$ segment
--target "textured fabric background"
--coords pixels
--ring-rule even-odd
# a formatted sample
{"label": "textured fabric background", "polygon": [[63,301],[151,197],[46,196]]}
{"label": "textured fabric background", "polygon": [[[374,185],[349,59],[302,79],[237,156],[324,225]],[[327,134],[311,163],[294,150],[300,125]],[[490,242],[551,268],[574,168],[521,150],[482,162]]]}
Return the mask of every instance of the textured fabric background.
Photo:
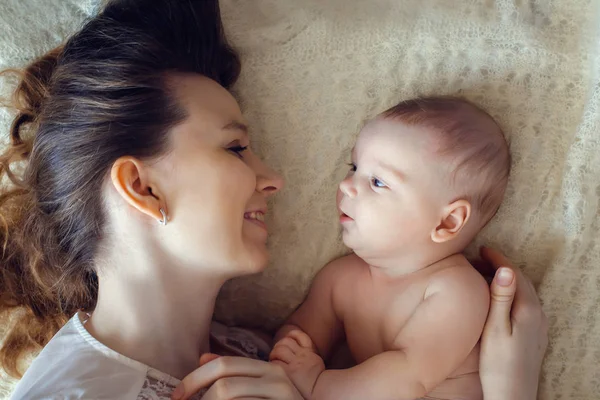
{"label": "textured fabric background", "polygon": [[[229,282],[223,291],[216,314],[224,322],[274,328],[300,303],[315,273],[327,262],[345,251],[340,242],[334,199],[337,183],[344,176],[354,138],[363,121],[398,101],[422,94],[462,94],[487,108],[498,119],[510,138],[514,167],[506,202],[494,221],[476,241],[499,247],[533,278],[550,320],[551,340],[541,382],[540,399],[597,399],[600,394],[600,135],[600,0],[326,0],[221,0],[227,33],[243,57],[243,76],[234,90],[253,129],[252,135],[257,152],[286,177],[287,187],[275,198],[270,216],[272,263],[262,275]],[[97,6],[96,0],[3,0],[0,4],[0,67],[19,66],[59,43]],[[0,120],[6,138],[8,115],[3,110]],[[11,382],[3,381],[0,397],[8,395]]]}

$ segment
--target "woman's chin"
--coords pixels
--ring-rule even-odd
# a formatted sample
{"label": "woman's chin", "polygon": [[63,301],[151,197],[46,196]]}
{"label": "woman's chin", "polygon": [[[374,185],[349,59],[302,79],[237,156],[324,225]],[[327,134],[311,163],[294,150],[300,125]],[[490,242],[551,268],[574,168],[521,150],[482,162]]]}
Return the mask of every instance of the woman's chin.
{"label": "woman's chin", "polygon": [[240,260],[240,271],[239,271],[241,275],[253,274],[261,272],[267,267],[269,259],[269,254],[265,244],[256,245],[258,244],[252,244],[252,247],[248,249],[246,253],[246,257],[242,260]]}

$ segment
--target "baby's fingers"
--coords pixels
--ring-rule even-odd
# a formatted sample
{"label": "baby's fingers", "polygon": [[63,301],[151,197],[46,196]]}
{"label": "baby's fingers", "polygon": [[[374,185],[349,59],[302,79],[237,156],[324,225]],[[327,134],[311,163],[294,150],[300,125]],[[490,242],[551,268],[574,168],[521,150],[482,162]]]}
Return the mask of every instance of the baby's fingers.
{"label": "baby's fingers", "polygon": [[275,344],[274,349],[280,346],[285,346],[289,348],[292,352],[296,354],[302,350],[302,347],[300,346],[296,340],[288,336],[286,336]]}
{"label": "baby's fingers", "polygon": [[312,340],[311,339],[307,334],[299,330],[291,330],[287,335],[287,337],[289,337],[293,339],[297,342],[300,347],[310,349],[314,349]]}
{"label": "baby's fingers", "polygon": [[270,354],[269,359],[271,361],[281,361],[287,364],[291,363],[293,359],[296,359],[296,354],[286,345],[277,345]]}

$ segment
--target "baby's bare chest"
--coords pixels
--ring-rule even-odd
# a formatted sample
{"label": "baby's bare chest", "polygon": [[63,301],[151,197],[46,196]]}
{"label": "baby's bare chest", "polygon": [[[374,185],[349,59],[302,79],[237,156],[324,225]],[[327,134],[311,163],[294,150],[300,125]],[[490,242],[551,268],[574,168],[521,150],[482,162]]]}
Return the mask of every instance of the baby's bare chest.
{"label": "baby's bare chest", "polygon": [[403,328],[423,300],[424,294],[427,287],[427,282],[422,280],[415,280],[396,285],[384,286],[371,285],[366,282],[359,282],[348,295],[344,301],[343,322],[348,346],[356,362],[360,363],[373,356],[397,348],[398,341],[401,337]]}

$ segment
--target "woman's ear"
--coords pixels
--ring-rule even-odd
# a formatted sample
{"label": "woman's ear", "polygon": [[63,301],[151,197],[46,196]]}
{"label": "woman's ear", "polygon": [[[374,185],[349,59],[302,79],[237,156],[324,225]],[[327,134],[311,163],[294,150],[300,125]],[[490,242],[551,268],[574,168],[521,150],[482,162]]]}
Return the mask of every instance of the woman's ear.
{"label": "woman's ear", "polygon": [[119,158],[113,165],[111,171],[111,180],[113,185],[119,194],[126,203],[155,220],[162,220],[163,216],[159,209],[163,208],[166,213],[164,199],[160,198],[158,189],[152,186],[149,180],[147,172],[147,167],[140,161],[135,158],[127,156]]}
{"label": "woman's ear", "polygon": [[458,200],[445,207],[445,208],[441,223],[431,232],[431,239],[436,243],[442,243],[447,242],[457,237],[460,232],[466,225],[471,215],[471,204],[466,200]]}

